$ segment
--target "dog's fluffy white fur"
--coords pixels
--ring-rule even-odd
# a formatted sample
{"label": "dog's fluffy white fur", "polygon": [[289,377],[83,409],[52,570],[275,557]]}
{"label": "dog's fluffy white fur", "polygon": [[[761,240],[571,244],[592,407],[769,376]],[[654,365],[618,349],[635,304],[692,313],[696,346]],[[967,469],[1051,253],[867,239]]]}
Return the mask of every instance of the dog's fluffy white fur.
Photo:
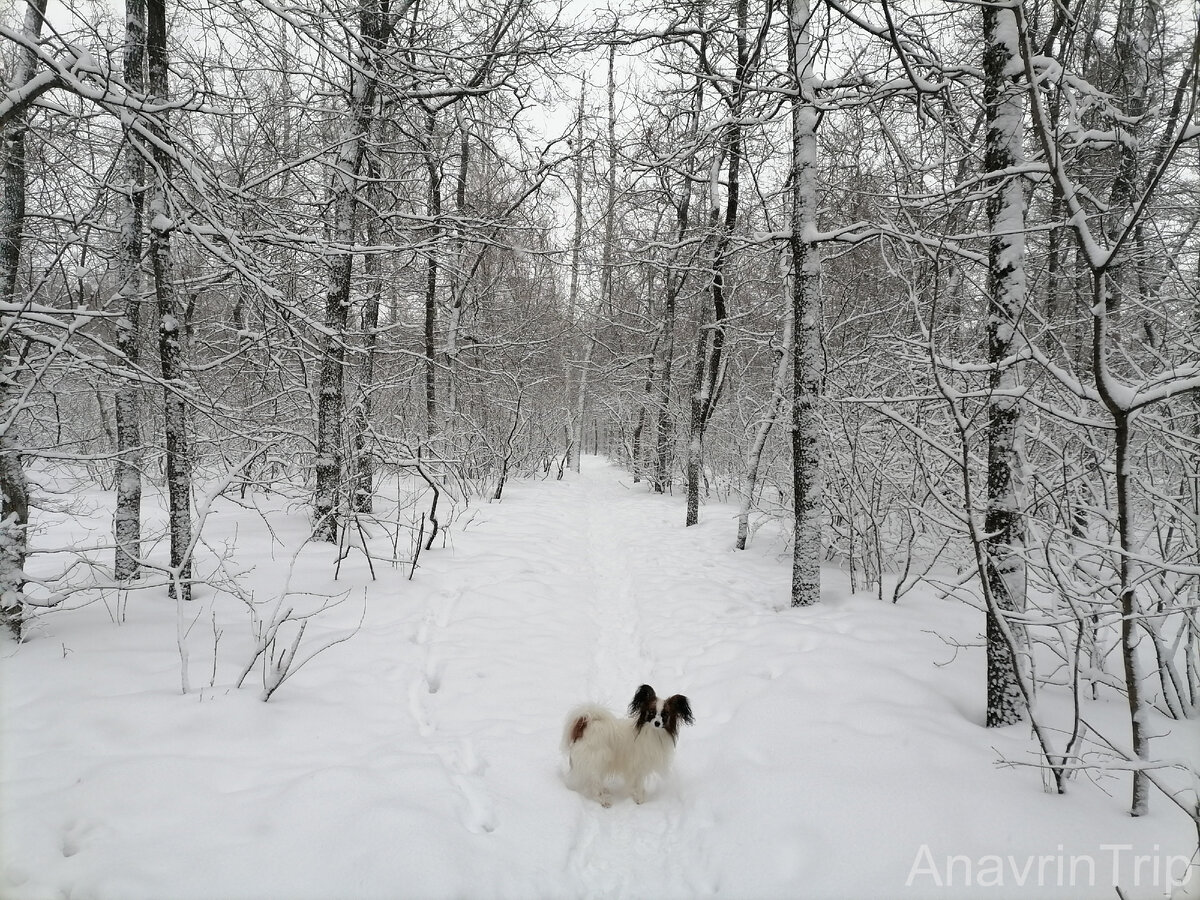
{"label": "dog's fluffy white fur", "polygon": [[567,782],[570,787],[608,807],[613,803],[609,783],[612,778],[620,778],[628,788],[633,799],[640,804],[646,800],[646,780],[653,774],[664,775],[670,767],[681,723],[691,724],[693,720],[689,702],[682,694],[659,700],[650,685],[641,685],[631,702],[628,717],[619,718],[603,706],[588,703],[572,710],[566,719],[561,746],[569,761]]}

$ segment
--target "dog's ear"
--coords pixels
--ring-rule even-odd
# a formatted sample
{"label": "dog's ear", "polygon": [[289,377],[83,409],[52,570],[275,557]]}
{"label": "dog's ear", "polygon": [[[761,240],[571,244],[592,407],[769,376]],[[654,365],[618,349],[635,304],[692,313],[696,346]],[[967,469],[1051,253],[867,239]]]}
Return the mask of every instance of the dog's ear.
{"label": "dog's ear", "polygon": [[641,710],[654,703],[657,698],[654,690],[649,684],[643,684],[637,690],[629,707],[629,715],[635,715]]}
{"label": "dog's ear", "polygon": [[687,697],[682,695],[674,695],[665,702],[665,708],[673,715],[687,724],[693,724],[694,722],[692,711]]}

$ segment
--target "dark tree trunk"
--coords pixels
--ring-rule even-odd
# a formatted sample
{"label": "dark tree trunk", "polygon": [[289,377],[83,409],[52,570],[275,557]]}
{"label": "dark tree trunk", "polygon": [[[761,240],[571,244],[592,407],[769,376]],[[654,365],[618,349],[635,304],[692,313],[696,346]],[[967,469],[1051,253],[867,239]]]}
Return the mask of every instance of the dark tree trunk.
{"label": "dark tree trunk", "polygon": [[426,436],[431,439],[437,432],[436,349],[437,296],[438,278],[438,244],[441,232],[442,204],[442,176],[441,163],[436,147],[437,117],[434,109],[428,108],[426,114],[426,136],[425,159],[428,181],[427,213],[430,221],[426,265],[424,332]]}
{"label": "dark tree trunk", "polygon": [[[114,518],[114,579],[123,583],[136,578],[140,571],[142,478],[141,387],[136,374],[140,364],[143,222],[145,165],[140,146],[135,145],[132,129],[126,129],[123,153],[126,185],[120,197],[119,254],[122,280],[123,316],[117,323],[117,347],[130,374],[118,385],[115,404],[117,454],[116,467],[116,498]],[[145,90],[146,0],[126,0],[126,35],[124,55],[124,76],[126,87],[133,96],[142,95]]]}
{"label": "dark tree trunk", "polygon": [[[186,403],[188,342],[187,311],[179,299],[174,282],[171,237],[174,225],[167,193],[172,169],[171,155],[161,145],[167,138],[166,111],[160,111],[154,126],[159,141],[154,148],[155,174],[148,203],[149,241],[159,322],[159,355],[164,388],[165,463],[168,494],[171,580],[169,595],[179,600],[191,600],[192,558],[191,480],[192,476],[191,445]],[[147,53],[149,96],[152,102],[165,105],[169,98],[169,74],[167,44],[167,17],[165,0],[147,0]]]}
{"label": "dark tree trunk", "polygon": [[1026,299],[1024,260],[1024,196],[1020,181],[1006,174],[1023,162],[1022,131],[1024,126],[1023,93],[1012,72],[1019,69],[1015,14],[1007,7],[992,3],[983,7],[984,56],[983,60],[986,127],[984,172],[1000,182],[993,185],[987,204],[990,237],[987,317],[988,360],[991,367],[987,435],[988,442],[987,507],[985,519],[987,686],[986,724],[990,727],[1009,725],[1026,718],[1026,704],[1020,678],[1021,655],[1025,648],[1024,630],[1011,616],[1025,607],[1024,525],[1017,481],[1022,466],[1021,413],[1016,391],[1020,383],[1020,370],[1009,360],[1014,351]]}
{"label": "dark tree trunk", "polygon": [[[359,375],[359,395],[354,414],[354,471],[352,497],[353,507],[356,512],[369,513],[373,511],[375,456],[370,445],[369,435],[372,407],[372,393],[374,385],[380,303],[382,291],[382,255],[369,249],[364,261],[364,271],[367,280],[365,304],[362,315],[363,347],[363,360]],[[374,204],[369,202],[367,214],[370,218],[366,230],[366,241],[369,248],[375,248],[379,243],[379,230]],[[368,169],[372,186],[379,175],[374,161],[368,161]],[[369,186],[368,195],[373,194]]]}
{"label": "dark tree trunk", "polygon": [[[19,409],[18,361],[13,358],[13,317],[18,316],[18,281],[26,198],[26,154],[25,141],[28,111],[22,110],[7,121],[0,136],[2,152],[3,201],[0,205],[0,302],[8,307],[9,312],[0,318],[0,623],[18,639],[22,637],[24,618],[24,567],[28,552],[29,491],[20,447],[16,439],[15,422]],[[36,42],[41,32],[47,0],[32,0],[27,4],[23,32],[30,40]],[[34,59],[31,52],[18,53],[13,85],[24,85],[33,75]]]}
{"label": "dark tree trunk", "polygon": [[697,342],[690,417],[687,468],[688,475],[686,525],[691,526],[698,522],[700,480],[703,467],[703,451],[705,432],[715,410],[724,378],[727,309],[726,292],[726,270],[731,251],[732,233],[738,218],[740,190],[740,165],[743,152],[742,139],[743,125],[741,121],[749,76],[750,55],[747,36],[748,0],[737,0],[737,57],[734,87],[728,101],[730,121],[726,131],[723,152],[726,159],[726,194],[723,217],[720,208],[718,171],[715,165],[710,181],[710,225],[715,234],[709,291],[712,311],[711,323],[701,319]]}
{"label": "dark tree trunk", "polygon": [[820,328],[822,259],[819,247],[810,237],[817,224],[817,174],[818,150],[816,130],[819,119],[812,92],[812,53],[809,23],[811,11],[807,0],[789,0],[789,63],[794,94],[791,113],[791,181],[789,245],[792,259],[792,311],[794,334],[792,377],[793,402],[791,428],[794,523],[793,528],[793,558],[790,603],[793,607],[810,606],[820,601],[821,523],[822,501],[821,339]]}
{"label": "dark tree trunk", "polygon": [[340,252],[329,265],[329,281],[326,289],[317,417],[317,441],[315,451],[314,540],[337,543],[339,507],[344,487],[345,373],[347,332],[349,323],[359,181],[374,120],[378,57],[388,39],[390,28],[386,7],[372,0],[358,0],[358,42],[348,76],[350,88],[344,135],[329,179],[331,220],[327,233]]}

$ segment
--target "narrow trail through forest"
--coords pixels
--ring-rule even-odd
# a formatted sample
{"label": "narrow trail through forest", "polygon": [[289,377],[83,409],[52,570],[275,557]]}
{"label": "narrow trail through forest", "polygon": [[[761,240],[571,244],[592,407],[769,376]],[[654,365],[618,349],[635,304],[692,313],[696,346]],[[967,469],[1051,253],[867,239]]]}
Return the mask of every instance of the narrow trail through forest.
{"label": "narrow trail through forest", "polygon": [[[506,532],[521,536],[531,550],[524,564],[513,566],[507,553],[442,573],[462,584],[430,596],[415,638],[426,658],[409,691],[415,723],[443,764],[448,781],[463,794],[462,822],[472,832],[490,832],[501,824],[487,795],[488,750],[480,751],[466,734],[469,722],[433,724],[441,695],[470,688],[461,681],[475,661],[511,658],[517,642],[529,650],[519,658],[521,669],[552,679],[562,652],[537,653],[538,644],[571,646],[576,672],[565,686],[575,698],[555,711],[563,719],[571,702],[601,701],[621,714],[638,685],[647,681],[663,692],[682,692],[683,661],[654,651],[656,630],[670,625],[661,615],[648,624],[642,610],[655,601],[654,586],[664,577],[662,561],[655,551],[679,525],[671,519],[671,504],[629,490],[617,471],[598,458],[586,458],[578,477],[566,488],[576,493],[575,503],[546,503],[540,493],[519,494],[503,512]],[[636,874],[652,866],[673,873],[675,882],[697,896],[712,892],[715,881],[682,848],[699,840],[707,821],[703,817],[685,822],[677,789],[670,782],[660,785],[655,801],[637,808],[629,801],[610,811],[580,798],[572,829],[565,834],[564,878],[589,884],[588,897],[621,897],[637,895]],[[511,602],[495,595],[521,596],[521,623],[514,623]],[[541,753],[556,752],[557,730],[550,745],[538,748]],[[704,568],[703,552],[697,548],[692,564]],[[514,695],[502,702],[525,703],[528,698]],[[512,670],[505,678],[528,682]]]}

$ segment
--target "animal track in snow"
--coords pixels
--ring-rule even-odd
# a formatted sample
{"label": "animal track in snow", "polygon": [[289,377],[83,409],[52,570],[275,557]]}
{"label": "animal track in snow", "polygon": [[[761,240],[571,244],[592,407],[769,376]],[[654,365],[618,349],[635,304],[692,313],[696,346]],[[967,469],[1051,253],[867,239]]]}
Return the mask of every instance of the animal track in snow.
{"label": "animal track in snow", "polygon": [[76,819],[71,819],[65,824],[61,845],[61,853],[64,858],[74,857],[82,848],[84,842],[99,827],[93,823],[84,823]]}
{"label": "animal track in snow", "polygon": [[409,708],[418,728],[418,733],[423,737],[428,737],[437,729],[430,717],[421,696],[429,693],[425,685],[424,678],[414,680],[409,689]]}
{"label": "animal track in snow", "polygon": [[[456,743],[437,722],[434,715],[445,683],[446,663],[441,646],[445,633],[453,628],[455,608],[462,596],[462,590],[440,592],[429,599],[424,615],[414,637],[414,643],[423,649],[420,672],[409,687],[409,705],[420,736],[429,740],[429,747],[442,763],[449,781],[459,794],[458,817],[467,830],[475,834],[490,834],[498,828],[498,817],[485,783],[486,762],[469,738],[463,738]],[[455,644],[447,639],[445,649],[450,652]]]}
{"label": "animal track in snow", "polygon": [[445,665],[440,661],[429,659],[426,663],[423,678],[428,693],[435,694],[440,690],[442,681],[442,673]]}
{"label": "animal track in snow", "polygon": [[452,751],[442,756],[452,773],[452,780],[466,802],[466,809],[461,816],[464,826],[473,833],[493,833],[499,825],[494,806],[483,783],[483,774],[486,769],[486,763],[476,752],[474,743],[465,738],[456,752]]}

